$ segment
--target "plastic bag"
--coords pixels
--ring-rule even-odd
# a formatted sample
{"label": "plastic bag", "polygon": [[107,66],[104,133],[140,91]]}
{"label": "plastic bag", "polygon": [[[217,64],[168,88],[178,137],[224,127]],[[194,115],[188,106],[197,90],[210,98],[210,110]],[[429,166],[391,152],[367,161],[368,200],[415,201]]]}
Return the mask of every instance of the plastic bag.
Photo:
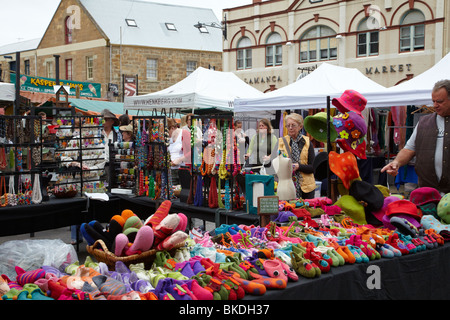
{"label": "plastic bag", "polygon": [[15,266],[19,266],[26,271],[37,269],[43,266],[52,266],[58,269],[62,264],[78,262],[78,257],[73,246],[65,243],[59,239],[54,239],[50,240],[44,239],[27,239],[25,240],[15,240],[6,242],[0,245],[0,274],[5,274],[12,280],[16,278]]}

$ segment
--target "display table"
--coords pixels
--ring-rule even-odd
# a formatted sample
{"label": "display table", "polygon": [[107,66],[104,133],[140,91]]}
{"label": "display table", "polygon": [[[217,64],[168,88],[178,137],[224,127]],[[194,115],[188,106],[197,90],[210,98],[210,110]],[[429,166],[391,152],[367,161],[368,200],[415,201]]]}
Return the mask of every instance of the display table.
{"label": "display table", "polygon": [[[143,220],[147,219],[159,206],[163,200],[155,200],[142,196],[141,197],[108,193],[109,201],[105,201],[89,199],[89,214],[90,220],[96,220],[105,223],[109,222],[113,215],[120,214],[122,210],[128,209],[131,210]],[[203,221],[213,222],[217,227],[224,223],[227,224],[259,224],[259,216],[254,214],[248,214],[244,211],[227,211],[224,209],[217,208],[201,207],[185,203],[177,199],[172,201],[170,213],[182,213],[186,215],[190,221],[193,218],[199,219]]]}
{"label": "display table", "polygon": [[49,201],[40,204],[20,205],[9,207],[0,208],[0,236],[6,236],[29,233],[59,228],[61,227],[80,224],[86,220],[87,199],[79,197],[63,199],[56,198],[52,196]]}
{"label": "display table", "polygon": [[268,300],[317,299],[353,299],[377,300],[384,299],[406,299],[410,300],[419,299],[450,299],[450,254],[450,242],[444,245],[434,249],[419,252],[389,259],[385,258],[374,260],[368,263],[354,264],[348,264],[338,267],[333,267],[329,273],[323,273],[320,277],[311,279],[300,276],[298,282],[289,282],[285,290],[269,290],[262,296],[245,295],[245,299],[251,300],[260,299]]}

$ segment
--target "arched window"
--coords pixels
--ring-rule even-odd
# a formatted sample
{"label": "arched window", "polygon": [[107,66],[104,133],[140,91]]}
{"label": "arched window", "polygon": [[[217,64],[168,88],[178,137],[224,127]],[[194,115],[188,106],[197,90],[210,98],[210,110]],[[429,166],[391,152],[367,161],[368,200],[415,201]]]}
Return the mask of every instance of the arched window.
{"label": "arched window", "polygon": [[273,66],[282,65],[282,47],[281,42],[282,40],[280,34],[276,32],[272,32],[267,38],[266,43],[266,66]]}
{"label": "arched window", "polygon": [[424,25],[425,18],[424,14],[418,10],[410,10],[402,17],[400,31],[400,52],[407,52],[419,50],[423,50],[425,42],[425,23]]}
{"label": "arched window", "polygon": [[243,37],[238,41],[237,46],[238,50],[237,51],[237,69],[239,70],[252,68],[252,57],[251,40],[247,37]]}
{"label": "arched window", "polygon": [[[357,54],[359,56],[365,56],[378,55],[379,51],[379,27],[380,29],[379,22],[368,18],[363,19],[358,25],[357,46],[358,49]],[[374,21],[376,24],[374,25]]]}
{"label": "arched window", "polygon": [[337,59],[337,47],[336,32],[330,28],[326,26],[316,26],[306,31],[300,38],[300,62],[309,62],[323,60],[332,60]]}
{"label": "arched window", "polygon": [[72,20],[70,16],[67,16],[65,20],[65,29],[64,27],[65,33],[65,43],[68,44],[72,43],[72,29],[73,31],[72,24]]}

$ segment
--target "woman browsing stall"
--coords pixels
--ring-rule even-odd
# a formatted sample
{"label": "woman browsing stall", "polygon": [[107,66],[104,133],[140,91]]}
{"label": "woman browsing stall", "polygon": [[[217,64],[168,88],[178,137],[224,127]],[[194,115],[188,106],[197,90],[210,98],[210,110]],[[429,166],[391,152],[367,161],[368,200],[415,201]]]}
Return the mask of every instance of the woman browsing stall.
{"label": "woman browsing stall", "polygon": [[313,163],[315,157],[314,148],[309,138],[301,133],[303,126],[303,118],[300,114],[292,113],[285,117],[285,124],[287,131],[287,135],[279,139],[278,144],[280,151],[288,156],[292,161],[293,179],[296,190],[296,194],[297,198],[308,199],[313,199],[316,186],[315,183]]}

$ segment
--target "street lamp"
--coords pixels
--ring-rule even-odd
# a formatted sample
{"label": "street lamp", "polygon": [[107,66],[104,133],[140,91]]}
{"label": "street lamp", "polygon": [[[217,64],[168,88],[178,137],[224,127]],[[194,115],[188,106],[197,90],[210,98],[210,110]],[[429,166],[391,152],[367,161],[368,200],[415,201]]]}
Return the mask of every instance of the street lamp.
{"label": "street lamp", "polygon": [[217,22],[205,23],[199,22],[193,26],[198,29],[199,29],[200,32],[204,33],[208,33],[208,31],[206,28],[206,27],[210,27],[217,28],[222,30],[222,33],[226,41],[227,39],[227,32],[226,17],[225,15],[223,24],[215,23]]}

